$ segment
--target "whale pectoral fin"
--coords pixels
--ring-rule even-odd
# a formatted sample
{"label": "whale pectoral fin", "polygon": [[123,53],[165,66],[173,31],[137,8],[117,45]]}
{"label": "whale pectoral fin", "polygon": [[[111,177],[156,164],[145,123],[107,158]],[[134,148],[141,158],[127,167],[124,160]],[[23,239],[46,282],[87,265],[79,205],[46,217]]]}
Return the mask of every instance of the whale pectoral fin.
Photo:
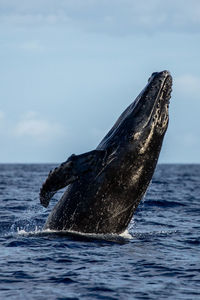
{"label": "whale pectoral fin", "polygon": [[84,174],[91,171],[95,166],[98,162],[104,158],[105,152],[104,150],[95,150],[79,155],[72,155],[68,158],[66,162],[62,163],[61,165],[50,172],[45,182],[44,182],[40,191],[40,202],[44,207],[48,206],[50,200],[57,191],[75,181]]}

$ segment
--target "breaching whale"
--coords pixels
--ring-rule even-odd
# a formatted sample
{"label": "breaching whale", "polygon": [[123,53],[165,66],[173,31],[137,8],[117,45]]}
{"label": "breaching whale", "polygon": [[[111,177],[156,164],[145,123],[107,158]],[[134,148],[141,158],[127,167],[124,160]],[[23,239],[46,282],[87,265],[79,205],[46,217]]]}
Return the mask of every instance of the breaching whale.
{"label": "breaching whale", "polygon": [[114,233],[119,234],[125,231],[152,178],[157,163],[163,140],[168,124],[168,112],[169,100],[171,96],[172,78],[168,71],[153,73],[146,86],[134,101],[122,114],[114,125],[95,150],[79,155],[71,155],[68,160],[50,172],[40,191],[40,201],[43,206],[47,207],[52,196],[60,189],[68,185],[68,187],[60,200],[55,206],[51,212],[45,224],[44,229],[73,231],[85,233]]}

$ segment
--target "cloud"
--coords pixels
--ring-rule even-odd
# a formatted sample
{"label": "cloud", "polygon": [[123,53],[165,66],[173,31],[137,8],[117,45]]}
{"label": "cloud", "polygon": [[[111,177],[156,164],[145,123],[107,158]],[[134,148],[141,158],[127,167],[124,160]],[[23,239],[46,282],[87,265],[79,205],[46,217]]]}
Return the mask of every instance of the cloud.
{"label": "cloud", "polygon": [[195,147],[199,145],[199,139],[197,135],[192,132],[185,132],[183,136],[183,140],[182,142],[185,148],[186,147],[191,148]]}
{"label": "cloud", "polygon": [[1,109],[0,112],[0,121],[1,123],[4,119],[5,115],[3,111]]}
{"label": "cloud", "polygon": [[8,114],[6,115],[0,110],[0,137],[3,142],[0,149],[0,160],[3,162],[50,162],[59,160],[59,157],[63,155],[65,160],[65,150],[63,150],[66,142],[67,138],[69,139],[69,135],[64,128],[60,122],[55,122],[46,118],[42,117],[36,112],[29,112],[24,115],[17,121]]}
{"label": "cloud", "polygon": [[4,111],[0,110],[0,134],[2,135],[3,134],[5,130],[4,131],[5,128],[5,124],[6,126],[5,122],[5,118],[6,120]]}
{"label": "cloud", "polygon": [[44,47],[41,43],[41,42],[34,40],[33,41],[29,41],[25,42],[22,44],[20,46],[21,49],[29,52],[43,52],[45,48]]}
{"label": "cloud", "polygon": [[176,78],[175,81],[176,91],[177,89],[178,93],[183,94],[187,97],[189,96],[189,99],[194,98],[198,98],[199,100],[200,90],[200,77],[190,74],[185,74]]}
{"label": "cloud", "polygon": [[36,112],[28,112],[16,125],[14,129],[14,133],[15,137],[22,138],[26,138],[42,142],[48,142],[52,141],[56,138],[57,138],[61,137],[64,133],[64,131],[62,127],[59,123],[55,122],[51,122],[47,120],[43,119],[42,119],[38,116]]}
{"label": "cloud", "polygon": [[0,2],[1,8],[0,21],[6,25],[13,24],[20,26],[42,26],[46,25],[50,26],[61,25],[65,24],[67,28],[76,28],[90,32],[99,32],[117,35],[145,33],[155,33],[163,30],[171,32],[200,32],[200,4],[199,0],[195,0],[185,1],[183,6],[183,0],[170,0],[166,1],[160,0],[108,0],[83,0],[59,0],[49,0],[37,1],[33,0],[25,1],[4,0]]}

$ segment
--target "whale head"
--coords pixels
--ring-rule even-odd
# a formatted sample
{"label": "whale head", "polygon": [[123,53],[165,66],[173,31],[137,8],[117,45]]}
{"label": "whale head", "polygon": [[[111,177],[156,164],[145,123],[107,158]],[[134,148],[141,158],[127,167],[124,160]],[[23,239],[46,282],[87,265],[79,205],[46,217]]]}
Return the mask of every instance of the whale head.
{"label": "whale head", "polygon": [[169,101],[171,96],[172,86],[172,77],[168,71],[163,71],[161,72],[157,72],[152,74],[148,81],[148,83],[139,95],[131,106],[129,112],[130,118],[133,118],[133,129],[135,132],[144,130],[147,128],[154,127],[156,132],[159,134],[165,133],[168,123],[168,113]]}
{"label": "whale head", "polygon": [[149,79],[147,84],[135,100],[122,114],[112,128],[100,143],[98,149],[115,146],[116,148],[119,143],[125,147],[134,148],[137,154],[145,153],[146,149],[153,143],[161,147],[163,138],[168,126],[168,122],[169,118],[168,113],[169,101],[171,96],[172,86],[172,77],[168,71],[163,71],[161,72],[154,72]]}

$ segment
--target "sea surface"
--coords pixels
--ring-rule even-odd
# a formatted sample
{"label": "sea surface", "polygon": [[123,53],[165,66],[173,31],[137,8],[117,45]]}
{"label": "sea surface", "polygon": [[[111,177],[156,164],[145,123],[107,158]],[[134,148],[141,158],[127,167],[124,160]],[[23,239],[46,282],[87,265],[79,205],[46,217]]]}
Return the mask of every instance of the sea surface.
{"label": "sea surface", "polygon": [[145,197],[141,202],[127,232],[120,236],[83,236],[65,235],[64,233],[46,232],[42,230],[44,223],[52,207],[61,196],[63,191],[57,192],[48,209],[43,208],[39,202],[39,190],[48,173],[56,165],[30,164],[1,164],[0,169],[0,299],[157,299],[200,299],[200,165],[158,165],[150,186]]}

